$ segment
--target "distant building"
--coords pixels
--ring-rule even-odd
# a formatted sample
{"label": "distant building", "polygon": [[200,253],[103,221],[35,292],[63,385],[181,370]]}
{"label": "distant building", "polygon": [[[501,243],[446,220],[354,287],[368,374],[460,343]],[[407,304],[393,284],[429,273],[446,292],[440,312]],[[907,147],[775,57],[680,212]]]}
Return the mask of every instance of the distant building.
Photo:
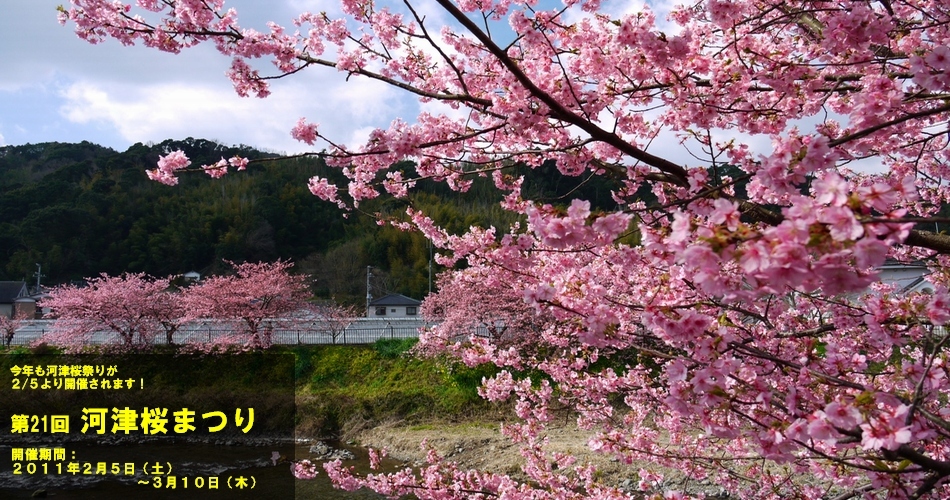
{"label": "distant building", "polygon": [[926,293],[933,293],[935,286],[926,279],[929,272],[927,267],[921,263],[916,263],[906,264],[888,260],[883,266],[878,269],[880,276],[880,281],[886,284],[895,285],[901,293],[906,293],[918,291]]}
{"label": "distant building", "polygon": [[186,272],[182,277],[185,282],[190,284],[197,283],[201,278],[201,274],[195,271]]}
{"label": "distant building", "polygon": [[22,309],[27,306],[25,301],[30,301],[28,288],[25,281],[0,281],[0,314],[9,318],[13,317],[15,313],[20,311],[27,312]]}
{"label": "distant building", "polygon": [[413,318],[418,317],[421,301],[399,294],[390,294],[385,296],[371,301],[368,308],[367,313],[367,318]]}

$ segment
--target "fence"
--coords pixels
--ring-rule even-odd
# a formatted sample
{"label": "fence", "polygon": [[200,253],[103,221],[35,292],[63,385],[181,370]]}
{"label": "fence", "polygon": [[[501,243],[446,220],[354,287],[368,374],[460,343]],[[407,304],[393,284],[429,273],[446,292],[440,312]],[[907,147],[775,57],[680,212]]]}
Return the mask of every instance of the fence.
{"label": "fence", "polygon": [[[344,344],[354,345],[369,344],[381,339],[397,339],[418,338],[420,331],[434,325],[417,319],[393,319],[385,320],[365,318],[357,318],[347,322],[340,322],[338,327],[331,327],[318,323],[307,325],[296,324],[283,326],[279,323],[268,325],[271,332],[271,340],[272,344],[289,345]],[[213,342],[214,340],[233,333],[235,329],[222,322],[207,321],[183,325],[175,334],[173,339],[177,344]],[[27,345],[53,331],[55,320],[36,320],[27,322],[17,330],[12,340],[12,345]],[[87,344],[104,344],[117,342],[115,332],[101,331],[90,334]],[[949,332],[945,325],[933,329],[934,335],[939,338],[947,336]],[[479,336],[489,336],[487,329],[479,326],[474,333]],[[164,344],[166,339],[161,334],[154,339],[155,344]]]}
{"label": "fence", "polygon": [[[278,322],[265,325],[271,332],[271,343],[285,345],[310,344],[369,344],[381,339],[395,339],[418,338],[420,331],[428,325],[419,319],[395,319],[385,320],[356,318],[348,322],[338,322],[336,327],[320,323],[304,324],[282,324]],[[178,344],[212,342],[222,337],[233,334],[235,329],[224,322],[206,321],[187,324],[180,327],[174,336],[173,341]],[[28,322],[17,330],[12,340],[12,345],[27,345],[54,330],[55,320],[36,320]],[[89,335],[87,343],[92,344],[115,343],[117,335],[112,331],[95,331]],[[166,340],[162,334],[155,336],[154,344],[164,344]]]}

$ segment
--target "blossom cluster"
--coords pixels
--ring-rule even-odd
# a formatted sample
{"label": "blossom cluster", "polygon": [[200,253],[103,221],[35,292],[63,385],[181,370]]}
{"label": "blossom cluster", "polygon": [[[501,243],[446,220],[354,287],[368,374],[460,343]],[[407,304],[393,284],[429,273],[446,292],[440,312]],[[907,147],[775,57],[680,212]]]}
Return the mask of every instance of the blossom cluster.
{"label": "blossom cluster", "polygon": [[[484,383],[480,394],[494,401],[511,400],[516,419],[504,431],[521,449],[526,480],[460,467],[434,455],[425,468],[361,477],[333,463],[327,473],[343,489],[371,488],[390,497],[411,493],[420,498],[678,498],[703,494],[691,486],[706,481],[740,498],[950,497],[950,419],[946,324],[949,319],[950,241],[940,230],[942,208],[950,202],[950,27],[950,12],[936,0],[840,1],[701,0],[660,13],[655,2],[619,14],[597,0],[567,0],[562,7],[524,0],[435,1],[432,16],[415,3],[342,0],[340,15],[303,13],[287,27],[271,22],[263,32],[239,26],[236,12],[217,0],[140,1],[141,15],[119,0],[73,0],[60,17],[93,44],[109,37],[174,53],[205,42],[233,61],[229,74],[239,95],[268,96],[268,81],[320,66],[393,86],[419,99],[421,112],[370,132],[365,142],[350,147],[327,138],[317,123],[303,118],[290,130],[293,137],[317,148],[347,178],[342,186],[318,177],[308,183],[313,194],[347,208],[384,194],[403,197],[423,178],[443,182],[462,196],[479,176],[489,177],[515,222],[508,228],[475,227],[453,235],[417,209],[384,220],[422,233],[441,249],[437,261],[451,268],[424,309],[442,322],[422,339],[420,353],[448,353],[469,364],[494,363],[501,372]],[[638,493],[603,483],[589,466],[545,449],[545,431],[558,414],[590,432],[589,446],[624,463],[650,464],[637,476]],[[612,202],[594,204],[569,193],[540,198],[517,169],[550,165],[573,187],[598,180]],[[930,292],[879,283],[880,267],[893,261],[926,266]],[[149,176],[167,184],[190,165],[183,153],[167,154]],[[233,162],[201,168],[216,177]]]}
{"label": "blossom cluster", "polygon": [[317,464],[314,463],[307,459],[304,459],[297,462],[293,462],[291,465],[291,472],[296,479],[309,480],[315,478],[319,473]]}

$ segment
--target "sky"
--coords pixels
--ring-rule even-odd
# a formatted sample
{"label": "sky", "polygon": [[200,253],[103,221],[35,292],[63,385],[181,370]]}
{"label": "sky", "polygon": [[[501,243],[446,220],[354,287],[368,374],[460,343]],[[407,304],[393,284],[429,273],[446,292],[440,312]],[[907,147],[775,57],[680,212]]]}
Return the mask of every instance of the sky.
{"label": "sky", "polygon": [[[176,55],[142,47],[126,47],[111,39],[94,46],[76,36],[71,25],[59,25],[56,7],[69,0],[3,0],[0,16],[0,146],[47,142],[79,142],[85,140],[123,152],[137,142],[145,143],[190,137],[215,140],[226,145],[245,145],[271,152],[293,154],[314,149],[291,138],[290,131],[301,116],[320,125],[320,131],[339,144],[354,145],[363,143],[375,127],[387,128],[395,117],[412,123],[421,106],[405,92],[362,78],[346,79],[346,74],[331,68],[314,68],[271,83],[271,95],[266,99],[238,97],[225,74],[231,59],[216,52],[211,44],[200,45]],[[291,20],[304,11],[338,13],[340,0],[228,0],[225,6],[237,9],[240,26],[265,31],[270,20],[292,29]],[[650,151],[686,165],[693,160],[671,133],[654,141]],[[432,0],[415,0],[414,5],[434,26],[445,17]],[[639,8],[642,0],[620,0],[604,3],[615,17]],[[768,139],[754,138],[753,149],[768,150]],[[663,11],[671,0],[647,0],[656,9]],[[269,69],[269,61],[257,66]]]}
{"label": "sky", "polygon": [[[126,47],[111,39],[94,46],[76,36],[71,25],[59,25],[56,7],[69,0],[1,0],[0,21],[0,146],[47,142],[79,142],[85,140],[122,152],[137,142],[145,143],[190,137],[213,140],[228,145],[245,145],[271,152],[292,154],[315,149],[291,138],[290,131],[300,117],[319,124],[321,132],[340,144],[353,146],[364,142],[374,128],[387,128],[395,117],[411,123],[420,111],[420,105],[405,92],[359,77],[346,82],[346,75],[331,68],[314,68],[271,83],[272,94],[266,99],[238,97],[226,75],[231,59],[216,52],[211,44],[199,45],[176,55],[142,47]],[[340,0],[228,0],[225,5],[237,9],[240,26],[265,31],[269,20],[293,30],[292,20],[303,11],[339,13]],[[692,159],[673,136],[655,142],[651,147],[674,161],[688,162]],[[417,0],[412,3],[435,26],[446,16],[431,0]],[[615,0],[602,6],[616,16],[639,8],[643,0]],[[646,0],[662,11],[671,0]],[[270,63],[258,61],[257,67],[270,69]],[[559,0],[542,0],[557,4]]]}
{"label": "sky", "polygon": [[[346,83],[345,75],[332,69],[319,69],[271,83],[272,95],[266,99],[238,97],[225,74],[231,60],[215,51],[211,45],[195,47],[174,55],[140,47],[125,47],[112,39],[94,46],[76,37],[71,26],[58,24],[56,7],[68,0],[4,0],[0,16],[0,146],[47,142],[79,142],[85,140],[123,152],[138,141],[144,143],[191,137],[215,140],[225,144],[243,144],[274,152],[294,153],[311,149],[290,137],[290,130],[301,116],[320,124],[320,129],[351,145],[366,137],[373,127],[386,127],[396,115],[416,115],[416,105],[394,90],[359,78]],[[331,11],[339,4],[336,0],[231,0],[226,5],[236,7],[241,25],[266,30],[265,22],[270,20],[291,27],[291,19],[304,10]]]}

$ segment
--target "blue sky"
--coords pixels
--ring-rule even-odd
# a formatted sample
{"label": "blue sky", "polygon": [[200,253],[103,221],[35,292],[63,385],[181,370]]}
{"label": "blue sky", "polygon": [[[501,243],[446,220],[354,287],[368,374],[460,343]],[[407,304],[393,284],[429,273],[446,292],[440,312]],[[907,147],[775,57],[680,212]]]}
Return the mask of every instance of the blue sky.
{"label": "blue sky", "polygon": [[[231,61],[206,45],[173,55],[138,47],[124,47],[113,40],[94,46],[76,37],[71,27],[58,24],[56,8],[65,0],[4,0],[0,23],[0,146],[53,141],[74,142],[85,140],[123,151],[136,142],[158,142],[170,138],[200,137],[230,144],[245,144],[270,151],[297,152],[308,148],[290,137],[289,132],[299,117],[305,116],[343,142],[353,144],[377,126],[387,126],[395,116],[414,114],[416,105],[392,89],[355,79],[346,84],[344,75],[331,69],[308,72],[274,84],[269,99],[238,98],[225,74]],[[237,0],[227,2],[238,10],[242,26],[263,29],[268,19],[289,27],[291,19],[305,9],[334,11],[336,0],[293,0],[271,1]]]}

